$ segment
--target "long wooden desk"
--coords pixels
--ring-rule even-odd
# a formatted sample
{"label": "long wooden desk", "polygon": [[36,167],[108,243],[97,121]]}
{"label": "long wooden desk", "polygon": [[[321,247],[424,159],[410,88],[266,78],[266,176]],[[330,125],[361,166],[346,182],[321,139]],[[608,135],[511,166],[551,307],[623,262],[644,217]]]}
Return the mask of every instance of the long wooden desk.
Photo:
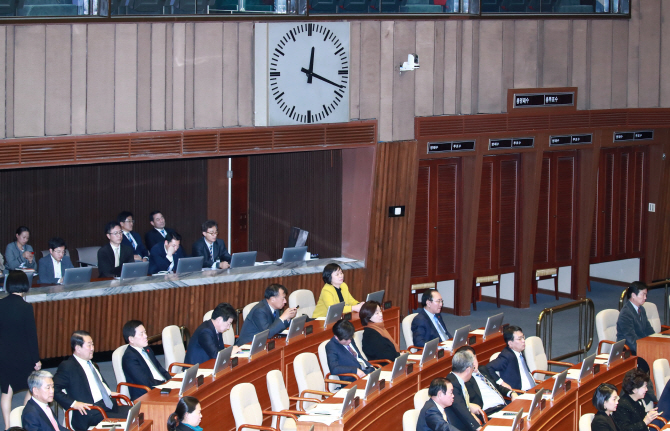
{"label": "long wooden desk", "polygon": [[[420,389],[428,387],[432,379],[439,376],[444,377],[451,371],[451,357],[448,353],[442,359],[428,364],[422,369],[409,375],[365,401],[361,400],[359,407],[345,415],[344,419],[335,422],[328,426],[322,424],[309,422],[299,422],[297,431],[306,431],[314,424],[314,431],[372,430],[382,424],[400,424],[405,411],[413,408],[413,396]],[[571,389],[557,398],[554,402],[548,401],[544,410],[534,414],[532,420],[525,423],[525,430],[534,431],[577,431],[579,417],[584,413],[596,413],[591,401],[593,393],[599,384],[608,382],[620,387],[624,374],[635,366],[635,356],[624,360],[619,360],[610,367],[602,365],[600,372],[587,378],[580,383],[572,379]],[[477,353],[483,364],[493,350],[502,348],[502,335],[494,339],[473,346]],[[531,402],[527,400],[517,400],[505,407],[504,411],[517,412],[522,406],[527,413]],[[549,379],[530,391],[534,394],[538,388],[552,389],[554,379]],[[510,420],[496,418],[489,421],[490,425],[512,425]],[[355,385],[360,389],[364,389],[366,381],[359,381],[347,387]],[[337,402],[330,399],[325,402]]]}
{"label": "long wooden desk", "polygon": [[[211,376],[204,379],[204,385],[186,393],[198,398],[201,403],[203,411],[202,428],[212,430],[235,430],[235,423],[230,404],[230,392],[234,386],[240,383],[252,383],[255,387],[261,406],[265,409],[270,410],[271,405],[267,388],[266,376],[269,371],[278,369],[282,371],[289,396],[299,396],[298,389],[293,370],[293,363],[297,355],[304,352],[317,353],[318,345],[332,337],[332,325],[324,329],[322,321],[311,321],[306,326],[313,326],[313,333],[302,339],[292,340],[287,344],[283,339],[275,340],[275,349],[251,360],[241,358],[237,367],[219,374],[216,379]],[[173,389],[169,395],[161,395],[157,388],[138,399],[142,402],[141,411],[145,413],[145,418],[154,420],[154,431],[166,431],[166,422],[168,417],[174,410],[178,400],[178,390]],[[386,328],[397,342],[400,332],[400,308],[394,307],[384,311],[384,320]],[[357,330],[363,329],[357,314],[353,313],[352,322]],[[200,365],[203,368],[214,368],[214,359]]]}
{"label": "long wooden desk", "polygon": [[670,331],[666,331],[661,334],[668,334],[665,336],[651,336],[640,339],[637,342],[637,354],[648,362],[650,369],[650,376],[655,387],[655,383],[653,373],[653,362],[658,359],[666,359],[670,358]]}

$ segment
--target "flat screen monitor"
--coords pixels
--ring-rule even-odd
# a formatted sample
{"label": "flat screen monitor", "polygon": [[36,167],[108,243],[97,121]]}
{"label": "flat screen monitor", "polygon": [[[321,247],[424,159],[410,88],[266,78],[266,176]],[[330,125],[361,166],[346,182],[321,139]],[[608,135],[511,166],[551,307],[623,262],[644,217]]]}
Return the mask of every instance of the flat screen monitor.
{"label": "flat screen monitor", "polygon": [[120,278],[122,280],[133,278],[143,277],[148,275],[149,262],[123,263]]}
{"label": "flat screen monitor", "polygon": [[378,391],[378,383],[382,370],[383,369],[379,368],[374,371],[368,375],[368,378],[365,389],[364,397],[367,401],[368,396],[372,395],[374,392]]}
{"label": "flat screen monitor", "polygon": [[392,373],[391,382],[394,382],[398,378],[406,374],[406,367],[407,361],[409,357],[409,353],[403,353],[395,359]]}
{"label": "flat screen monitor", "polygon": [[470,329],[470,325],[467,325],[461,328],[460,328],[455,331],[453,339],[453,343],[451,347],[451,351],[454,352],[462,346],[467,345],[469,336]]}
{"label": "flat screen monitor", "polygon": [[261,352],[261,351],[265,350],[267,343],[269,333],[269,329],[261,332],[254,335],[251,345],[250,354],[250,360],[257,353]]}
{"label": "flat screen monitor", "polygon": [[374,292],[368,294],[365,302],[369,302],[374,301],[380,303],[378,304],[383,304],[383,301],[385,290],[382,290]]}
{"label": "flat screen monitor", "polygon": [[585,377],[587,377],[593,373],[593,367],[595,360],[596,356],[596,352],[586,358],[585,359],[582,364],[578,380],[581,382]]}
{"label": "flat screen monitor", "polygon": [[305,245],[309,232],[301,229],[297,227],[292,227],[287,245],[288,248],[296,247],[300,247]]}
{"label": "flat screen monitor", "polygon": [[188,257],[179,259],[177,264],[176,273],[181,274],[193,272],[202,271],[204,258],[203,256],[199,256],[195,257]]}
{"label": "flat screen monitor", "polygon": [[331,324],[336,322],[342,318],[345,302],[334,304],[328,307],[327,314],[324,323],[324,328]]}
{"label": "flat screen monitor", "polygon": [[134,429],[140,425],[138,420],[141,407],[141,401],[136,401],[134,405],[129,409],[124,431],[130,431]]}
{"label": "flat screen monitor", "polygon": [[551,400],[555,400],[559,394],[563,389],[565,385],[566,377],[567,379],[568,370],[566,370],[555,376],[555,380],[551,395]]}
{"label": "flat screen monitor", "polygon": [[219,372],[224,370],[230,366],[231,355],[233,350],[233,345],[223,349],[218,352],[215,363],[213,373],[214,377]]}
{"label": "flat screen monitor", "polygon": [[282,259],[282,263],[299,262],[305,260],[305,255],[307,251],[307,246],[300,246],[302,247],[284,248]]}
{"label": "flat screen monitor", "polygon": [[420,363],[420,366],[436,358],[437,357],[438,345],[440,341],[440,338],[436,338],[425,343]]}
{"label": "flat screen monitor", "polygon": [[230,266],[233,269],[243,267],[249,267],[254,266],[257,256],[257,251],[250,251],[246,252],[233,253],[231,261]]}
{"label": "flat screen monitor", "polygon": [[179,397],[183,396],[184,392],[197,385],[197,375],[199,364],[196,364],[191,367],[185,371],[184,376],[181,387],[180,386]]}
{"label": "flat screen monitor", "polygon": [[500,332],[500,329],[503,323],[504,313],[500,313],[495,315],[488,317],[485,329],[484,338],[485,340],[489,336],[496,333]]}
{"label": "flat screen monitor", "polygon": [[608,366],[614,362],[620,358],[621,358],[624,348],[625,344],[625,340],[621,340],[613,344],[608,357],[607,362]]}
{"label": "flat screen monitor", "polygon": [[305,324],[307,319],[307,315],[302,315],[292,319],[288,330],[287,339],[287,343],[292,339],[297,337],[301,337],[303,333]]}
{"label": "flat screen monitor", "polygon": [[73,284],[86,283],[90,282],[92,273],[92,267],[81,267],[79,268],[69,268],[65,270],[63,278],[63,285],[69,285]]}
{"label": "flat screen monitor", "polygon": [[536,394],[535,394],[531,403],[528,415],[528,418],[532,418],[531,417],[538,408],[540,402],[545,391],[546,390],[542,388],[542,389],[537,390]]}

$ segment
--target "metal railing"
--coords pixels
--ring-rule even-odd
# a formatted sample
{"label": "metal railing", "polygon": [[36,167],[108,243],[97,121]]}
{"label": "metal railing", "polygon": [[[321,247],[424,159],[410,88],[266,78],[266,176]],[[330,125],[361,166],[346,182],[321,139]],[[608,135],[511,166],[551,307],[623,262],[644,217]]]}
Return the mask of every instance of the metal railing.
{"label": "metal railing", "polygon": [[[548,360],[552,360],[559,361],[563,359],[577,355],[580,361],[582,360],[582,355],[589,351],[593,343],[594,330],[595,324],[595,314],[593,301],[587,298],[584,299],[548,308],[541,311],[536,322],[536,336],[541,338]],[[578,346],[576,351],[552,357],[553,328],[554,318],[555,314],[561,313],[575,308],[579,309],[578,332]]]}
{"label": "metal railing", "polygon": [[[670,301],[669,295],[670,289],[670,278],[662,280],[657,280],[651,283],[647,284],[649,290],[664,288],[665,290],[664,299],[663,316],[662,325],[668,325],[668,313]],[[624,289],[620,296],[618,308],[620,312],[626,300],[626,293],[627,289]]]}

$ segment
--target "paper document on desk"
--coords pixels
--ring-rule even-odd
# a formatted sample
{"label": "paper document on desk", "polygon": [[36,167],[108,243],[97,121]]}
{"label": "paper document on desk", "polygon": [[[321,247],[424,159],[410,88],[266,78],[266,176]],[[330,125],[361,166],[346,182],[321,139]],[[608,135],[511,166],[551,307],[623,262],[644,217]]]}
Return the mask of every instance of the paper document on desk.
{"label": "paper document on desk", "polygon": [[569,369],[566,378],[569,379],[577,380],[579,379],[581,370],[577,369]]}
{"label": "paper document on desk", "polygon": [[95,427],[98,428],[110,428],[114,427],[118,428],[125,429],[127,421],[113,421],[115,422],[109,421],[102,421]]}
{"label": "paper document on desk", "polygon": [[485,431],[511,431],[512,429],[511,423],[510,426],[500,426],[488,425],[485,427]]}
{"label": "paper document on desk", "polygon": [[183,382],[171,380],[161,385],[155,386],[155,388],[160,389],[165,389],[163,388],[170,389],[177,389],[181,388]]}
{"label": "paper document on desk", "polygon": [[[341,399],[345,398],[348,391],[348,389],[341,389],[332,397]],[[359,396],[361,399],[364,398],[365,390],[363,389],[357,389],[356,392],[356,396]]]}
{"label": "paper document on desk", "polygon": [[326,317],[317,317],[319,318],[315,318],[314,320],[323,321],[325,321]]}
{"label": "paper document on desk", "polygon": [[[390,381],[392,377],[392,371],[381,371],[380,373],[379,380],[383,380]],[[367,376],[363,377],[363,380],[368,380],[370,375],[365,375]]]}
{"label": "paper document on desk", "polygon": [[472,330],[468,333],[471,335],[483,335],[485,334],[485,330],[479,329],[474,329],[476,330]]}
{"label": "paper document on desk", "polygon": [[594,362],[594,364],[607,364],[607,359],[595,359]]}
{"label": "paper document on desk", "polygon": [[[526,394],[519,394],[516,399],[525,400],[533,400],[535,395],[533,392],[533,394],[529,393],[524,393]],[[513,413],[516,414],[516,413],[517,412]],[[513,417],[512,418],[513,420]]]}
{"label": "paper document on desk", "polygon": [[240,351],[240,352],[230,356],[232,357],[230,358],[249,358],[250,356],[250,351],[248,350],[246,351]]}
{"label": "paper document on desk", "polygon": [[239,346],[241,350],[251,350],[251,343],[247,343],[249,344],[244,344],[241,346]]}
{"label": "paper document on desk", "polygon": [[339,415],[342,409],[342,403],[319,403],[314,405],[306,411],[309,415],[313,414],[317,415],[320,414],[324,414]]}
{"label": "paper document on desk", "polygon": [[[505,419],[509,419],[514,420],[514,419],[517,414],[517,412],[511,411],[499,411],[489,416],[489,419],[496,418]],[[524,412],[523,414],[522,412],[522,417],[524,417],[528,416],[528,412]],[[485,428],[488,429],[489,427]]]}
{"label": "paper document on desk", "polygon": [[670,335],[670,334],[655,333],[651,335],[648,336],[651,337],[669,337]]}
{"label": "paper document on desk", "polygon": [[416,361],[420,362],[422,358],[422,355],[419,354],[415,355],[410,355],[412,354],[408,355],[408,360]]}
{"label": "paper document on desk", "polygon": [[315,422],[320,423],[326,425],[330,425],[334,422],[338,421],[341,418],[336,414],[332,415],[318,414],[311,415],[302,415],[298,417],[298,422]]}
{"label": "paper document on desk", "polygon": [[607,360],[609,358],[609,354],[607,353],[605,354],[600,354],[596,356],[596,359],[603,359]]}
{"label": "paper document on desk", "polygon": [[[198,368],[197,376],[200,376],[207,377],[213,374],[213,369],[202,369]],[[182,379],[184,378],[185,372],[181,372],[174,375],[173,378]]]}
{"label": "paper document on desk", "polygon": [[282,331],[279,333],[282,335],[288,335],[289,333],[289,329],[286,329]]}

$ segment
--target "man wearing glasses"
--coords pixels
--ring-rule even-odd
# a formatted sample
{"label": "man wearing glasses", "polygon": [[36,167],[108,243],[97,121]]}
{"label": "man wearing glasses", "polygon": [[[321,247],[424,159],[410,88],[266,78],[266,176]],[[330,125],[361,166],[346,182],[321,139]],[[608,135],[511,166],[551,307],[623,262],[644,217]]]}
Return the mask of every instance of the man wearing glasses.
{"label": "man wearing glasses", "polygon": [[438,337],[442,342],[452,338],[442,318],[441,313],[443,302],[441,295],[437,290],[433,289],[426,290],[422,297],[421,304],[423,308],[418,310],[417,315],[413,320],[411,327],[414,345],[418,347],[423,347],[425,343]]}
{"label": "man wearing glasses", "polygon": [[105,232],[108,239],[109,243],[101,247],[98,252],[98,265],[99,277],[103,278],[108,277],[120,277],[122,264],[134,262],[134,251],[132,247],[122,244],[123,236],[123,230],[118,222],[112,221],[105,226]]}
{"label": "man wearing glasses", "polygon": [[532,388],[536,385],[535,381],[531,375],[524,356],[525,342],[525,337],[520,327],[516,326],[509,326],[503,332],[503,336],[507,346],[500,352],[499,356],[488,364],[487,369],[493,377],[496,371],[500,377],[496,383],[509,389],[514,389],[526,391]]}
{"label": "man wearing glasses", "polygon": [[134,261],[147,261],[149,256],[148,251],[142,242],[140,235],[133,231],[134,225],[134,218],[132,213],[128,211],[123,211],[118,215],[117,219],[123,231],[122,242],[124,244],[132,247],[134,251]]}
{"label": "man wearing glasses", "polygon": [[192,256],[204,256],[203,268],[220,269],[226,269],[230,267],[231,256],[228,251],[223,240],[218,239],[218,225],[216,221],[212,220],[208,220],[202,224],[202,229],[203,237],[194,243],[192,247]]}

